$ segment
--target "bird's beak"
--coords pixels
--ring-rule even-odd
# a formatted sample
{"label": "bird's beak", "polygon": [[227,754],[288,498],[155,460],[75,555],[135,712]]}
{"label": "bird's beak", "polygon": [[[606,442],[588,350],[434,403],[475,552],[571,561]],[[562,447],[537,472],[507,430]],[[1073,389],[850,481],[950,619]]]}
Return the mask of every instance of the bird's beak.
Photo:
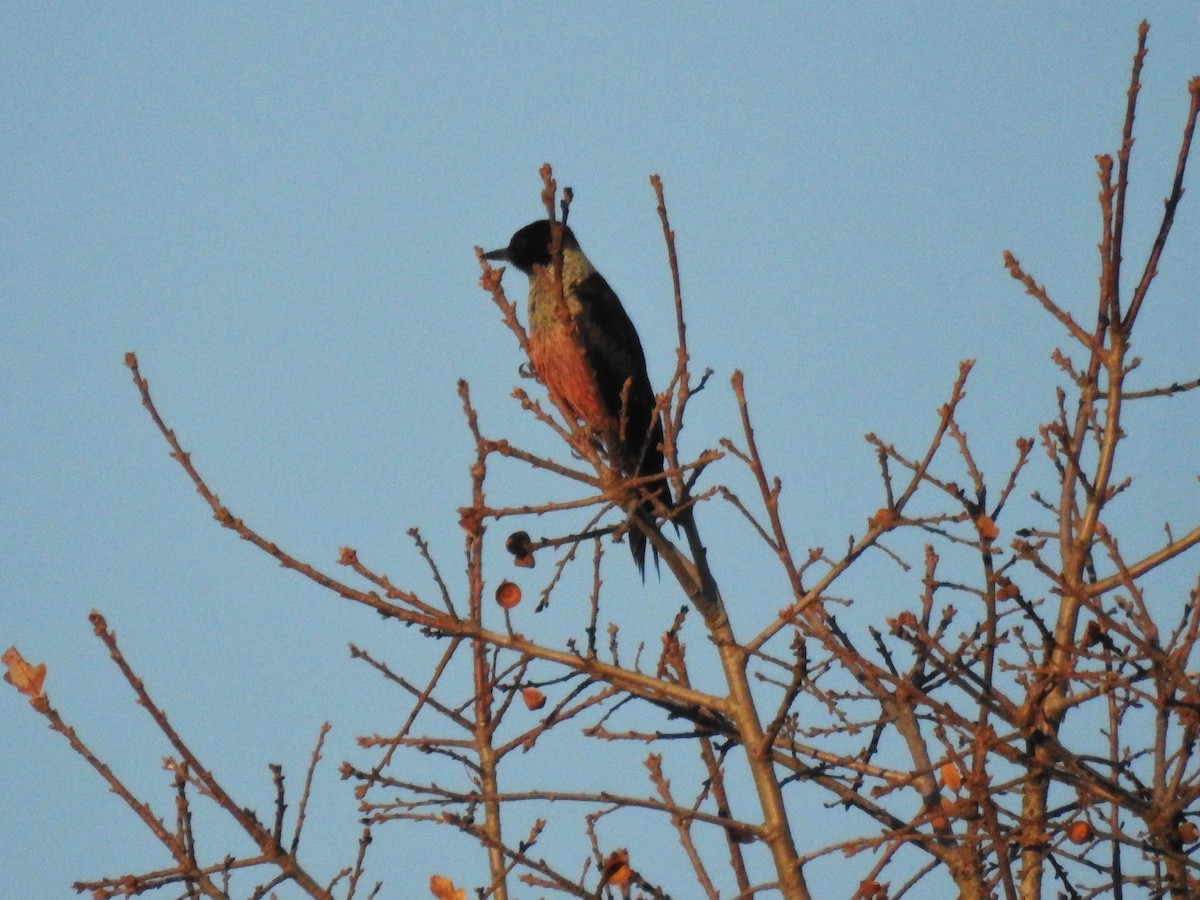
{"label": "bird's beak", "polygon": [[483,254],[483,259],[498,261],[508,261],[509,257],[509,251],[507,247],[488,252]]}

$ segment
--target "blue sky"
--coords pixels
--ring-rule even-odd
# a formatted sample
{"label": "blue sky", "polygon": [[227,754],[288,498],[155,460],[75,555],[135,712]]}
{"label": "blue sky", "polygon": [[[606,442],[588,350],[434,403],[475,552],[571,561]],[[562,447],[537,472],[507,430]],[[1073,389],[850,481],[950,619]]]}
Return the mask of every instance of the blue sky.
{"label": "blue sky", "polygon": [[[218,528],[150,425],[121,360],[135,350],[164,413],[213,487],[238,515],[300,557],[331,567],[342,544],[421,591],[431,585],[404,532],[419,525],[452,579],[462,583],[456,507],[467,500],[471,449],[454,383],[468,378],[487,432],[554,448],[508,399],[520,357],[478,281],[474,246],[494,247],[539,213],[537,166],[548,160],[576,194],[571,224],[638,324],[656,385],[674,365],[670,282],[648,175],[661,174],[678,243],[695,365],[716,371],[688,426],[694,451],[736,428],[727,378],[744,369],[765,458],[787,482],[785,509],[796,546],[837,545],[882,503],[868,430],[918,451],[964,357],[978,359],[965,416],[983,463],[998,473],[1011,463],[1013,441],[1052,414],[1058,329],[1003,271],[1000,252],[1010,248],[1063,305],[1085,314],[1095,293],[1099,233],[1094,155],[1116,150],[1138,20],[1152,22],[1137,131],[1127,245],[1136,272],[1157,226],[1187,106],[1186,80],[1200,71],[1200,11],[1194,3],[914,5],[263,5],[6,4],[0,15],[0,510],[0,642],[48,665],[51,701],[131,783],[169,811],[160,747],[91,633],[86,612],[98,607],[178,726],[251,804],[269,807],[268,761],[282,761],[297,785],[320,722],[334,720],[312,858],[331,873],[353,855],[353,806],[333,772],[358,733],[393,728],[395,698],[345,651],[348,640],[388,653],[419,653],[412,636],[331,599]],[[132,816],[11,691],[0,692],[1,888],[10,896],[68,896],[69,881],[166,864]],[[1145,386],[1197,376],[1200,213],[1194,191],[1186,197],[1138,340]],[[1153,446],[1180,447],[1178,463],[1141,473],[1154,543],[1162,518],[1195,516],[1195,401],[1188,414],[1153,421]],[[634,623],[661,630],[678,604],[668,585],[638,586],[622,557],[610,575]],[[394,842],[377,852],[374,876],[425,885],[427,861]],[[778,583],[732,561],[732,579],[778,601]],[[516,474],[497,493],[528,499]],[[751,536],[728,531],[733,558]],[[509,573],[497,547],[489,573]]]}

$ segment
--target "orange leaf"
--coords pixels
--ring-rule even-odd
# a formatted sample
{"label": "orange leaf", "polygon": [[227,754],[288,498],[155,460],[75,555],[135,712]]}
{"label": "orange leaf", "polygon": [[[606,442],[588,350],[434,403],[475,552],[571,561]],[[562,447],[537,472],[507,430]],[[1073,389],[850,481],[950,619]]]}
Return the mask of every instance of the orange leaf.
{"label": "orange leaf", "polygon": [[991,541],[998,537],[1000,532],[993,520],[984,513],[975,519],[975,524],[980,537],[986,541]]}
{"label": "orange leaf", "polygon": [[466,900],[466,893],[464,889],[457,889],[449,878],[439,875],[433,875],[430,879],[430,892],[438,900]]}
{"label": "orange leaf", "polygon": [[1195,843],[1200,837],[1200,830],[1194,822],[1185,820],[1178,827],[1177,832],[1181,842],[1188,844]]}
{"label": "orange leaf", "polygon": [[623,888],[629,884],[632,878],[632,870],[629,864],[629,855],[626,849],[618,849],[607,857],[601,870],[600,887],[607,885]]}
{"label": "orange leaf", "polygon": [[536,688],[532,687],[527,687],[522,690],[523,700],[528,709],[533,710],[541,709],[545,705],[546,699],[544,694]]}
{"label": "orange leaf", "polygon": [[941,830],[949,827],[949,820],[946,814],[955,815],[956,811],[955,804],[947,797],[941,796],[939,807],[940,811],[935,813],[930,817],[930,821],[934,828]]}
{"label": "orange leaf", "polygon": [[944,785],[951,790],[957,793],[960,789],[962,785],[962,779],[961,774],[956,764],[951,761],[947,761],[941,768],[941,773]]}
{"label": "orange leaf", "polygon": [[507,609],[515,608],[520,602],[522,598],[522,592],[518,585],[509,581],[503,581],[497,588],[495,593],[496,601],[502,608]]}
{"label": "orange leaf", "polygon": [[11,646],[0,657],[7,669],[3,679],[16,687],[19,692],[28,696],[32,699],[42,695],[42,688],[46,672],[45,663],[32,666],[25,661],[15,647]]}
{"label": "orange leaf", "polygon": [[1011,599],[1019,595],[1019,590],[1015,584],[1006,578],[999,578],[997,582],[999,589],[997,592],[997,597],[1002,600]]}
{"label": "orange leaf", "polygon": [[885,507],[877,510],[868,520],[869,527],[881,527],[886,526],[893,522],[896,518],[895,510]]}
{"label": "orange leaf", "polygon": [[887,883],[881,884],[872,880],[868,880],[860,883],[854,896],[856,900],[887,900],[888,892],[888,887]]}

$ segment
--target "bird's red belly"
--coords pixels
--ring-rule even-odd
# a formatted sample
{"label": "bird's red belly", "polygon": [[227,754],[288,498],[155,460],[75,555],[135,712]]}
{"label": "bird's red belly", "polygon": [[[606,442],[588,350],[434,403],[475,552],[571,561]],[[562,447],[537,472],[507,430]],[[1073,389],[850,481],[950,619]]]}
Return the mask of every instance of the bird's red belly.
{"label": "bird's red belly", "polygon": [[610,418],[598,391],[594,377],[575,339],[561,328],[544,333],[530,335],[531,358],[539,379],[567,405],[578,418],[595,430],[603,430],[611,426]]}

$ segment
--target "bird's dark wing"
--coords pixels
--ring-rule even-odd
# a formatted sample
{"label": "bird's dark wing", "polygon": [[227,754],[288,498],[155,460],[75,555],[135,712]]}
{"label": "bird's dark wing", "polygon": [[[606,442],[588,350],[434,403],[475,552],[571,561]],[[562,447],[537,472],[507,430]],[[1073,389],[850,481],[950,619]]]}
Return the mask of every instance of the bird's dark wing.
{"label": "bird's dark wing", "polygon": [[[576,321],[589,366],[594,373],[597,387],[611,417],[616,421],[625,412],[624,436],[619,442],[620,465],[627,476],[651,476],[664,472],[664,458],[661,446],[663,435],[661,417],[654,415],[655,397],[648,375],[644,352],[636,330],[615,293],[598,272],[593,272],[574,289],[582,308]],[[665,478],[643,485],[644,498],[633,514],[653,524],[655,517],[653,498],[665,506],[671,506],[670,492]],[[640,572],[644,573],[647,539],[635,525],[628,534],[631,551]],[[622,411],[622,396],[627,380],[631,385]],[[657,566],[658,555],[656,550],[653,557]]]}
{"label": "bird's dark wing", "polygon": [[654,394],[649,381],[643,348],[635,328],[615,293],[599,273],[593,272],[574,289],[582,308],[577,321],[588,362],[595,374],[598,389],[610,415],[615,419],[621,414],[621,395],[627,380],[632,379],[626,411],[628,436],[640,446],[644,441],[654,403]]}

